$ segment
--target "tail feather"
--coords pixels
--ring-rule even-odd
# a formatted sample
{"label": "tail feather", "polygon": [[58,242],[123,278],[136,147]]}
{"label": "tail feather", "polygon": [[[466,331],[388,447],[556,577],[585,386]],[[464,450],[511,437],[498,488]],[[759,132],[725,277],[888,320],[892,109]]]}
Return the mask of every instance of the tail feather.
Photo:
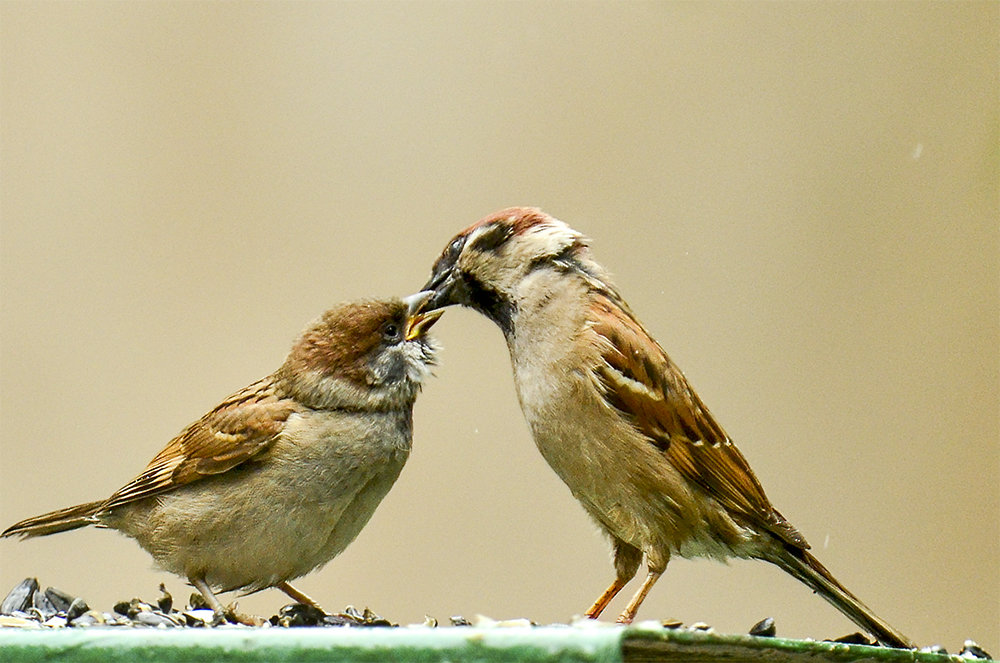
{"label": "tail feather", "polygon": [[890,647],[914,649],[915,645],[904,635],[876,615],[859,599],[849,591],[812,555],[808,551],[790,546],[786,546],[781,554],[767,559],[806,584],[850,619],[870,634],[881,644]]}
{"label": "tail feather", "polygon": [[105,501],[96,501],[58,510],[23,520],[9,527],[0,534],[0,538],[18,535],[24,538],[42,536],[78,528],[97,523],[96,514],[100,511]]}

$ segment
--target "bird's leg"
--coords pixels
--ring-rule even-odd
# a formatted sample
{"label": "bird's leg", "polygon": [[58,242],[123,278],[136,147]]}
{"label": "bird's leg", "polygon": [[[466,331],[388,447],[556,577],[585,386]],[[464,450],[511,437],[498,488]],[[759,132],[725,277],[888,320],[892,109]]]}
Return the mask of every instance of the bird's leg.
{"label": "bird's leg", "polygon": [[606,607],[609,602],[617,595],[627,582],[617,577],[613,582],[604,592],[585,613],[586,618],[597,619]]}
{"label": "bird's leg", "polygon": [[645,599],[651,588],[662,574],[662,570],[657,571],[650,567],[646,578],[639,589],[625,608],[616,621],[619,623],[628,624],[632,622],[640,606]]}
{"label": "bird's leg", "polygon": [[597,619],[609,603],[635,575],[642,558],[642,551],[616,538],[613,540],[614,552],[614,563],[616,570],[616,578],[613,582],[585,613],[586,618]]}
{"label": "bird's leg", "polygon": [[225,623],[228,621],[227,612],[210,588],[203,577],[192,577],[188,579],[194,587],[199,591],[214,614],[216,623]]}
{"label": "bird's leg", "polygon": [[224,607],[215,595],[203,577],[189,577],[189,581],[202,595],[214,614],[212,625],[217,626],[222,624],[231,623],[243,624],[249,626],[261,626],[264,622],[263,618],[236,612],[234,603],[228,607]]}
{"label": "bird's leg", "polygon": [[274,586],[283,592],[297,602],[317,609],[324,614],[328,613],[313,599],[304,593],[294,587],[286,581],[284,581]]}

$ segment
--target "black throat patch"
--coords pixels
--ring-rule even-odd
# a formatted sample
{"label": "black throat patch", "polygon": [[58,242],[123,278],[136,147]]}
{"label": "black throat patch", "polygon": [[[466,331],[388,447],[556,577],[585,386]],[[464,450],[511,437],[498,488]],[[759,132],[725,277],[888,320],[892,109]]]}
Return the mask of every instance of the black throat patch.
{"label": "black throat patch", "polygon": [[461,280],[467,300],[467,305],[483,314],[495,323],[507,337],[512,336],[514,329],[514,316],[516,312],[516,304],[501,293],[484,286],[479,280],[462,273]]}

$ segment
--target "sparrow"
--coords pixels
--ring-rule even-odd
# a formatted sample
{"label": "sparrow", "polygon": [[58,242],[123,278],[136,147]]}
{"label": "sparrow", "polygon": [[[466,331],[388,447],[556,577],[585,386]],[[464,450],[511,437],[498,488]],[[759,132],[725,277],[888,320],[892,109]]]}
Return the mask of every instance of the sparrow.
{"label": "sparrow", "polygon": [[0,537],[37,537],[93,525],[116,530],[132,538],[153,557],[158,567],[187,579],[200,592],[221,621],[227,613],[214,593],[241,590],[248,594],[273,586],[297,601],[323,610],[315,601],[288,583],[326,564],[353,541],[399,476],[412,446],[412,405],[434,362],[436,347],[427,332],[443,311],[421,311],[430,294],[420,293],[407,298],[343,304],[324,313],[299,336],[280,369],[230,396],[174,437],[140,474],[106,499],[78,505],[20,521],[0,533]]}
{"label": "sparrow", "polygon": [[844,587],[810,552],[806,540],[771,504],[749,464],[670,358],[636,317],[603,267],[592,258],[588,239],[564,223],[535,208],[509,208],[483,218],[455,236],[440,255],[423,290],[434,293],[425,308],[431,311],[454,304],[470,307],[493,321],[502,331],[510,353],[517,396],[538,450],[582,506],[611,540],[616,578],[584,614],[594,619],[636,574],[644,557],[648,574],[617,620],[629,624],[672,557],[751,558],[769,561],[809,586],[884,645],[911,648],[911,641],[880,618]]}

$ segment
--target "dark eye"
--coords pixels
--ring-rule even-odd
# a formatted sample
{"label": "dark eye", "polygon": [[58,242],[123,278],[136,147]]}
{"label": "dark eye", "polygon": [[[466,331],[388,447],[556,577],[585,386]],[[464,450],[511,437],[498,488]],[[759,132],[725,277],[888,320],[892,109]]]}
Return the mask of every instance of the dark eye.
{"label": "dark eye", "polygon": [[382,325],[381,332],[385,340],[391,343],[399,343],[402,339],[402,328],[400,324],[394,321],[388,321]]}
{"label": "dark eye", "polygon": [[461,236],[454,239],[449,246],[446,252],[447,256],[449,262],[453,262],[457,259],[463,248],[467,238],[465,236]]}

